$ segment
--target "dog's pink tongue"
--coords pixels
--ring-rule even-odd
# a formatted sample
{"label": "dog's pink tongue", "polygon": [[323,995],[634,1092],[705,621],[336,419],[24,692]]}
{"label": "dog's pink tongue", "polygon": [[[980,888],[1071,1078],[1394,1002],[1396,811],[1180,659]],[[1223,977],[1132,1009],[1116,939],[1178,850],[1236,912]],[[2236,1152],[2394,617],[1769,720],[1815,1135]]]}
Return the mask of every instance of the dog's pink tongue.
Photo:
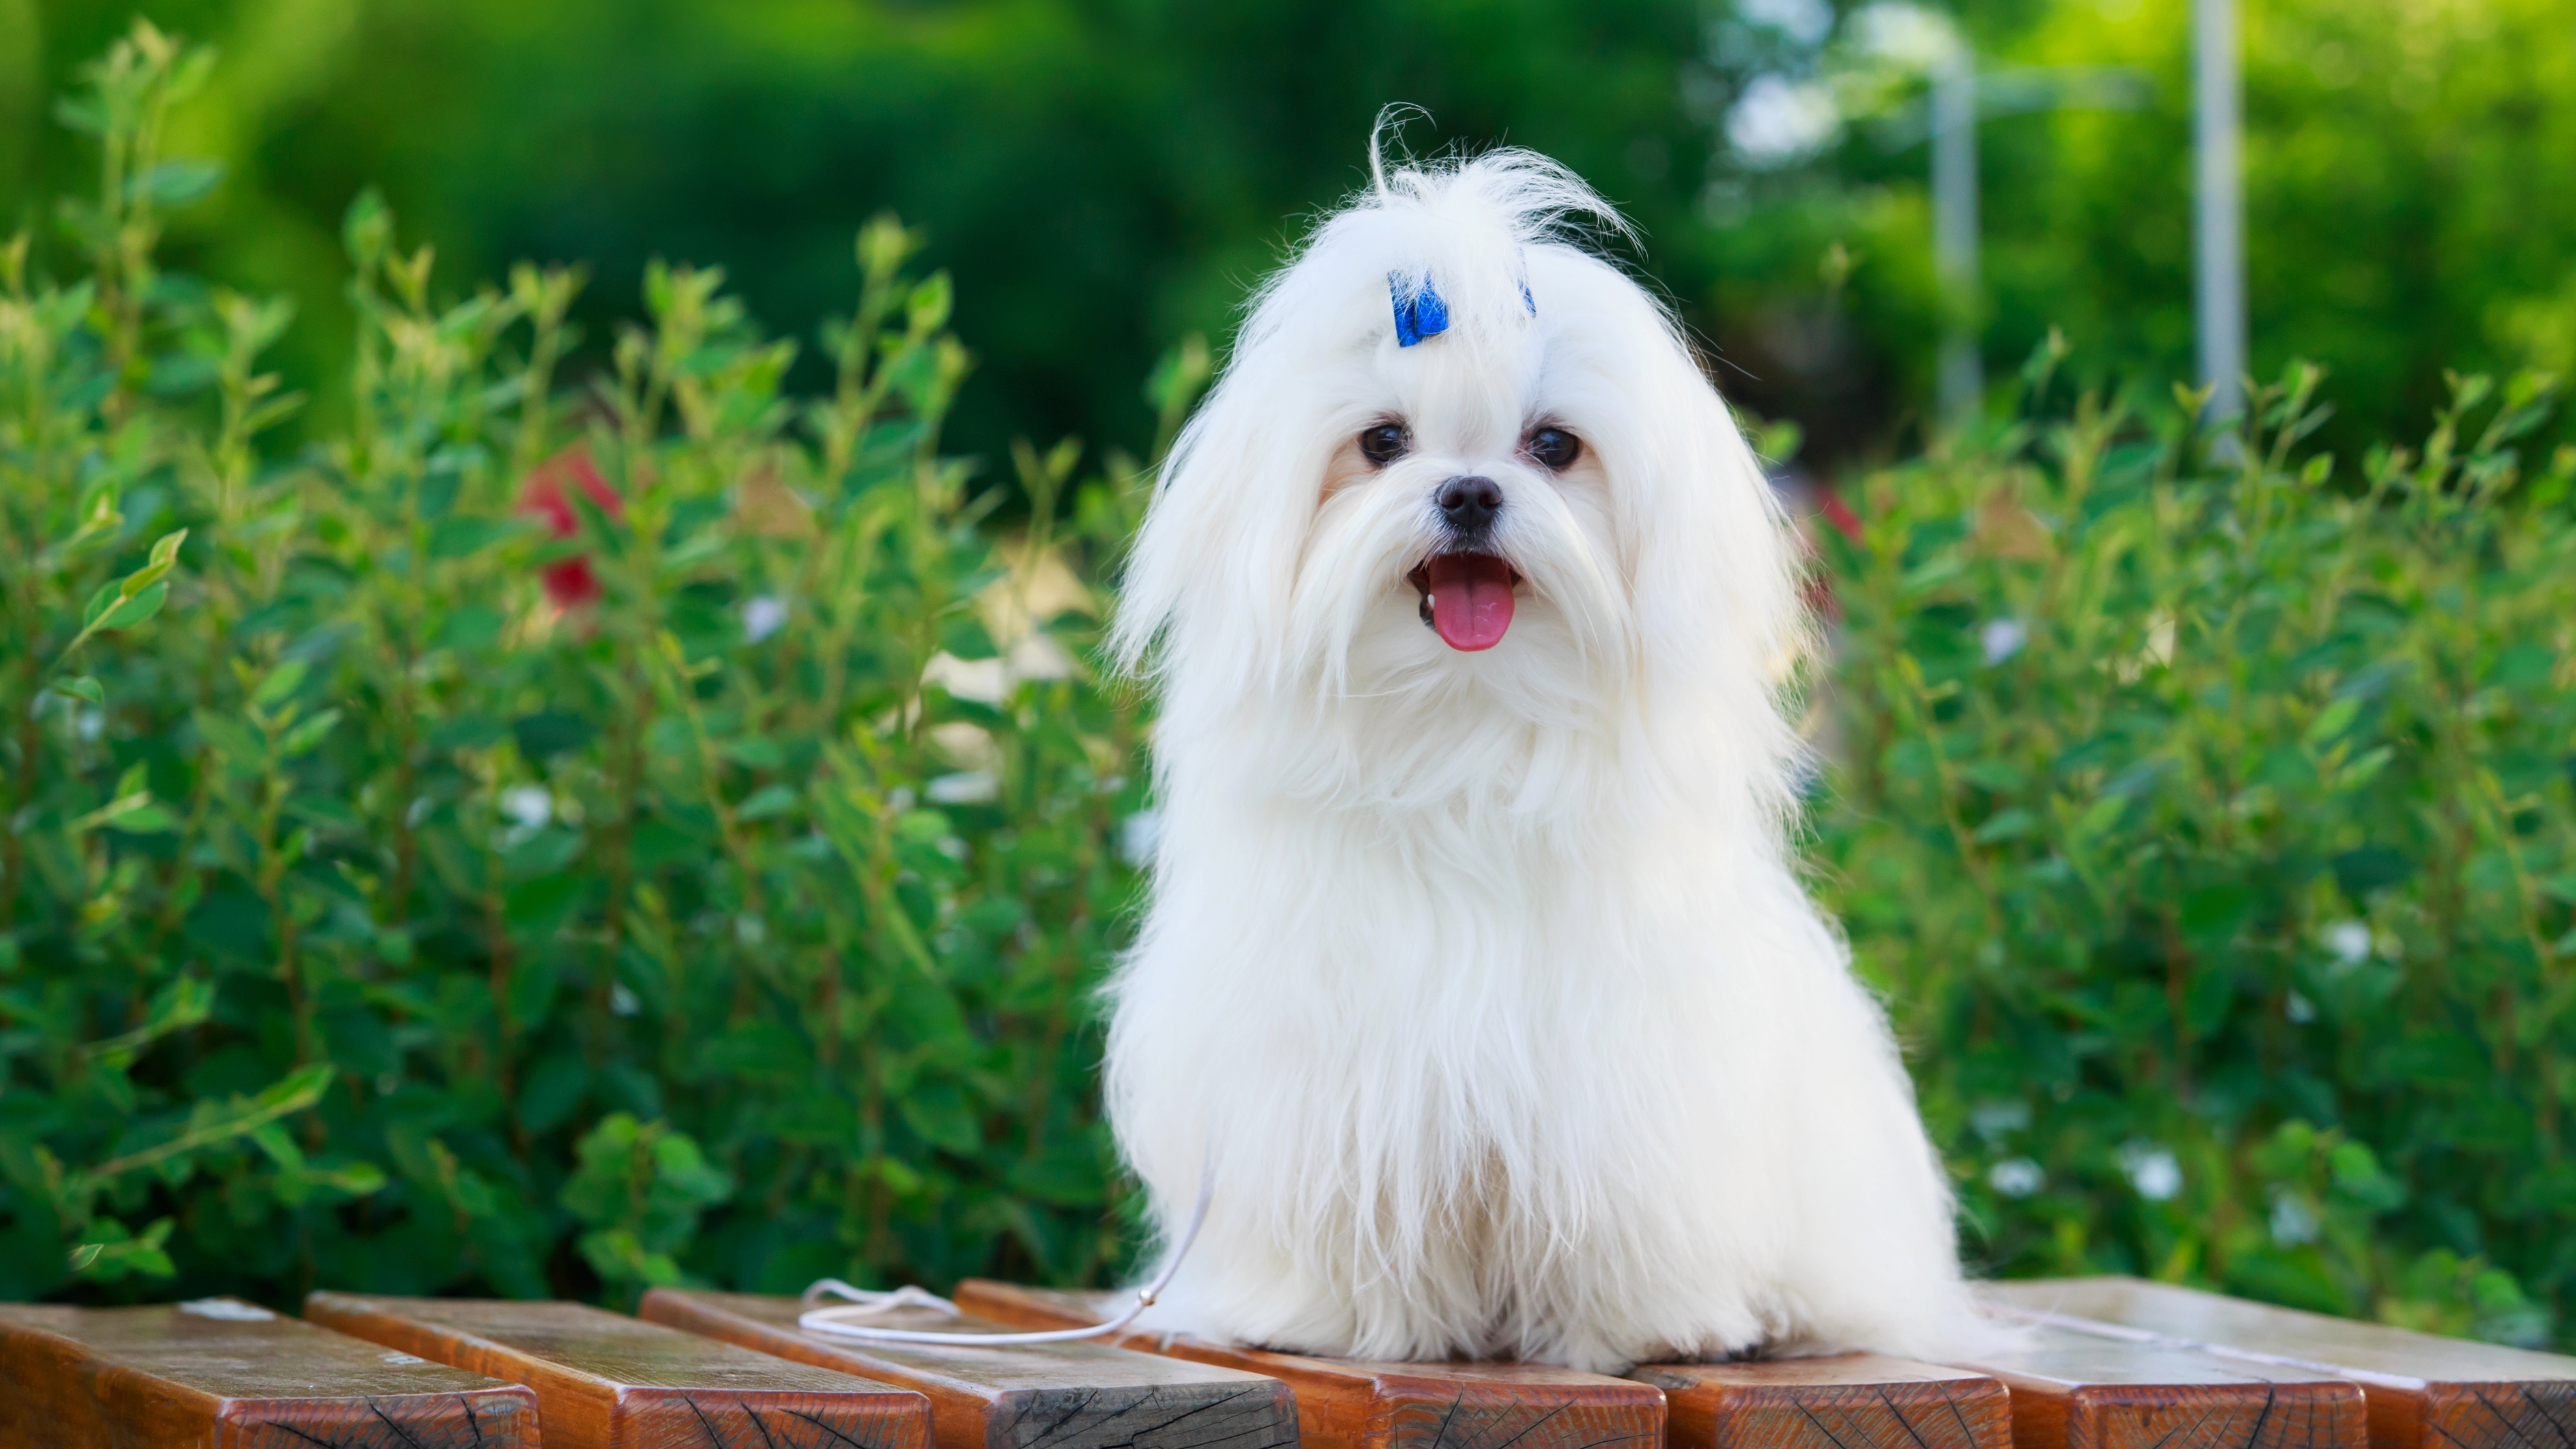
{"label": "dog's pink tongue", "polygon": [[1510,566],[1502,559],[1489,554],[1455,553],[1435,556],[1429,561],[1428,572],[1433,626],[1445,643],[1460,651],[1479,651],[1493,647],[1503,638],[1513,619],[1514,599]]}

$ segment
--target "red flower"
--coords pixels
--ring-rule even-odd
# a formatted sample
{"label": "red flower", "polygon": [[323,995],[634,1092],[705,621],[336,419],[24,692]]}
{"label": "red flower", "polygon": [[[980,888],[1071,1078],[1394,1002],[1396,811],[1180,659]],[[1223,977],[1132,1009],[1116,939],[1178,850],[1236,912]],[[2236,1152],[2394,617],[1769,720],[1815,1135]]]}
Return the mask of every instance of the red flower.
{"label": "red flower", "polygon": [[[1859,542],[1862,536],[1862,524],[1858,515],[1827,480],[1818,479],[1814,487],[1816,515],[1853,542]],[[1818,568],[1808,575],[1805,586],[1806,600],[1811,611],[1828,622],[1839,623],[1843,616],[1830,573]]]}
{"label": "red flower", "polygon": [[[577,537],[581,531],[581,516],[564,488],[569,480],[612,518],[622,518],[622,498],[596,469],[583,446],[575,444],[539,465],[528,477],[519,502],[520,511],[544,516],[553,535],[559,539]],[[575,556],[544,566],[540,573],[547,596],[558,609],[567,610],[597,601],[603,591],[586,556]]]}
{"label": "red flower", "polygon": [[1819,511],[1835,528],[1854,541],[1859,541],[1862,531],[1861,519],[1830,484],[1820,482],[1817,490],[1820,500]]}

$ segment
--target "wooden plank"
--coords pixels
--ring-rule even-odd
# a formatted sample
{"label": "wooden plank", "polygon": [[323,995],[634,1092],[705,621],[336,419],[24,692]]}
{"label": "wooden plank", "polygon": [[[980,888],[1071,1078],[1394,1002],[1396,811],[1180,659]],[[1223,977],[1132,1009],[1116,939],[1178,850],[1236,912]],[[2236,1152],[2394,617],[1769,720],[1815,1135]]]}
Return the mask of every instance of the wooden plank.
{"label": "wooden plank", "polygon": [[526,1385],[535,1392],[546,1449],[928,1449],[928,1403],[919,1393],[762,1354],[577,1303],[383,1297],[317,1292],[306,1299],[307,1318],[389,1347]]}
{"label": "wooden plank", "polygon": [[1676,1363],[1643,1366],[1629,1376],[1662,1388],[1667,1396],[1670,1449],[1975,1449],[2011,1449],[2009,1392],[1999,1380],[1982,1374],[1866,1353],[1822,1357],[1706,1364]]}
{"label": "wooden plank", "polygon": [[170,1306],[100,1309],[55,1305],[0,1305],[0,1449],[100,1449],[169,1445],[214,1449],[537,1449],[537,1404],[528,1389],[340,1335],[231,1298]]}
{"label": "wooden plank", "polygon": [[2186,1348],[2124,1341],[2045,1327],[2019,1329],[2008,1346],[1960,1356],[1955,1364],[1997,1377],[2010,1388],[2013,1449],[2365,1449],[2364,1404],[2357,1386],[2348,1380],[2307,1370],[2218,1358]]}
{"label": "wooden plank", "polygon": [[[963,1347],[862,1342],[804,1331],[796,1323],[805,1306],[793,1297],[654,1289],[639,1310],[643,1318],[766,1353],[916,1389],[928,1398],[938,1449],[1296,1449],[1295,1403],[1285,1383],[1267,1376],[1089,1343]],[[955,1318],[933,1309],[906,1308],[874,1316],[867,1322],[889,1328],[968,1333],[1009,1333],[1013,1327],[974,1317]]]}
{"label": "wooden plank", "polygon": [[2576,1358],[2447,1338],[2272,1306],[2132,1278],[2107,1277],[1989,1284],[1980,1289],[1990,1307],[2022,1315],[2043,1314],[2075,1332],[2097,1324],[2191,1345],[2221,1357],[2336,1374],[2357,1381],[2365,1398],[2372,1449],[2576,1449]]}
{"label": "wooden plank", "polygon": [[[1663,1392],[1651,1384],[1544,1366],[1472,1362],[1398,1363],[1326,1358],[1231,1347],[1130,1331],[1117,1344],[1280,1379],[1293,1391],[1304,1449],[1660,1449],[1666,1420]],[[953,1295],[960,1306],[979,1317],[1027,1328],[1077,1327],[1103,1321],[1090,1297],[970,1279]]]}

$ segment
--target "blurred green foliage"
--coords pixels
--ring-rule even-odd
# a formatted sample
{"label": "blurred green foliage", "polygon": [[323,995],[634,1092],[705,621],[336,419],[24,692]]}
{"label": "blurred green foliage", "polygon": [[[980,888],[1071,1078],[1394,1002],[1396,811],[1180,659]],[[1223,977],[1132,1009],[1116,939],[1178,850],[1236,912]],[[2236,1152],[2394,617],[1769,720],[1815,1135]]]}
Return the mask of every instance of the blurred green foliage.
{"label": "blurred green foliage", "polygon": [[[783,0],[727,5],[668,0],[37,0],[45,80],[57,89],[140,10],[223,51],[227,66],[188,115],[191,146],[232,164],[234,179],[179,244],[199,270],[297,298],[307,315],[329,316],[337,218],[360,188],[379,184],[462,276],[491,275],[520,257],[588,264],[596,278],[575,316],[596,349],[632,303],[653,257],[723,266],[755,314],[807,336],[842,292],[848,235],[871,214],[891,209],[922,230],[927,262],[959,277],[957,329],[978,359],[953,427],[966,451],[998,457],[1012,436],[1074,433],[1141,446],[1154,424],[1132,385],[1177,336],[1228,333],[1242,295],[1309,213],[1363,181],[1368,127],[1389,98],[1432,106],[1443,134],[1543,143],[1620,194],[1659,233],[1686,225],[1692,185],[1626,186],[1623,156],[1634,143],[1660,148],[1659,177],[1696,174],[1708,144],[1675,103],[1677,70],[1696,42],[1693,0],[1617,0],[1573,9],[1542,0],[1316,5],[1290,0],[1229,4]],[[292,377],[332,375],[332,328],[281,363]],[[58,187],[88,166],[68,143],[32,158]],[[46,192],[12,189],[0,158],[0,217]],[[0,19],[0,54],[24,44]],[[810,358],[799,381],[823,382]]]}
{"label": "blurred green foliage", "polygon": [[[1956,305],[1977,313],[1999,378],[2058,324],[2078,343],[2069,370],[2100,382],[2190,375],[2187,0],[1962,0],[1952,8],[1990,69],[2127,66],[2145,79],[2145,108],[1996,116],[1981,127],[1987,296],[1958,304],[1933,284],[1921,141],[1890,146],[1921,90],[1897,5],[1856,0],[1117,0],[154,0],[140,9],[221,49],[227,65],[174,122],[192,152],[225,160],[233,179],[173,237],[193,269],[294,299],[316,324],[283,340],[278,365],[334,419],[347,334],[334,276],[337,219],[361,187],[379,183],[460,276],[492,275],[522,256],[595,268],[576,310],[585,361],[602,358],[653,257],[723,266],[758,316],[807,337],[841,295],[846,236],[884,208],[923,228],[928,260],[959,278],[957,331],[979,360],[952,429],[965,451],[996,458],[1015,434],[1143,440],[1152,423],[1128,385],[1175,336],[1229,334],[1240,298],[1311,214],[1360,183],[1365,132],[1383,104],[1424,105],[1411,145],[1526,143],[1569,162],[1644,225],[1643,265],[1719,352],[1729,391],[1761,415],[1800,420],[1818,467],[1885,458],[1918,434],[1938,335]],[[2442,370],[2576,365],[2576,191],[2549,182],[2576,170],[2576,38],[2559,0],[2266,0],[2246,7],[2249,223],[2255,368],[2269,377],[2297,355],[2331,360],[2341,414],[2324,439],[2347,453],[2443,402]],[[126,24],[134,0],[0,0],[0,213],[31,216],[90,163],[39,105]],[[1736,143],[1755,93],[1866,69],[1883,84],[1839,89],[1840,124],[1814,147],[1774,153]],[[826,381],[809,354],[799,384]]]}
{"label": "blurred green foliage", "polygon": [[[1010,480],[976,481],[940,431],[968,369],[946,273],[919,275],[920,236],[884,219],[858,233],[855,303],[807,350],[760,332],[715,271],[655,264],[587,382],[568,375],[581,272],[533,265],[460,293],[369,192],[339,226],[348,362],[314,410],[263,359],[313,321],[162,263],[216,177],[173,145],[207,62],[145,26],[94,63],[63,116],[89,138],[90,192],[62,208],[55,260],[0,251],[0,1297],[238,1292],[282,1302],[309,1287],[631,1297],[680,1277],[782,1291],[817,1277],[1103,1281],[1124,1262],[1120,1190],[1094,1098],[1089,988],[1124,937],[1144,791],[1141,701],[1097,677],[1096,621],[1148,467],[1015,446]],[[2314,369],[2292,367],[2237,432],[2196,427],[2197,400],[2072,387],[2053,333],[1985,424],[1863,476],[1858,537],[1821,540],[1839,650],[1818,691],[1832,767],[1813,823],[1820,889],[1894,1007],[1934,1130],[1959,1170],[1971,1254],[1996,1271],[2140,1271],[2273,1299],[2524,1342],[2564,1335],[2576,1297],[2576,1170],[2569,1167],[2576,934],[2576,452],[2546,444],[2552,383],[2458,375],[2423,446],[2371,448],[2339,478]],[[1191,345],[1148,381],[1160,450],[1210,369]]]}
{"label": "blurred green foliage", "polygon": [[[907,276],[918,237],[885,219],[859,233],[855,309],[825,329],[826,393],[782,391],[796,346],[760,335],[713,271],[656,267],[644,280],[650,320],[618,331],[608,374],[581,391],[554,383],[578,273],[529,267],[453,301],[372,194],[347,213],[343,275],[358,328],[338,426],[293,449],[273,441],[299,403],[261,363],[290,310],[158,267],[164,212],[203,190],[204,167],[162,151],[163,124],[207,62],[145,27],[109,52],[65,111],[108,158],[99,195],[65,210],[87,260],[65,279],[31,273],[23,235],[0,258],[0,810],[0,1295],[167,1292],[158,1279],[279,1299],[313,1285],[624,1297],[684,1271],[787,1289],[823,1273],[948,1279],[974,1269],[1083,1281],[1119,1264],[1087,988],[1119,938],[1133,875],[1117,844],[1143,792],[1134,701],[1099,689],[1089,665],[1097,575],[1132,523],[1143,467],[1119,457],[1085,481],[1073,446],[1020,457],[1034,515],[1008,548],[975,526],[1000,496],[939,451],[939,426],[964,370],[945,275]],[[1204,349],[1180,353],[1154,383],[1167,431],[1207,372]]]}
{"label": "blurred green foliage", "polygon": [[[2576,588],[2576,448],[2523,458],[2553,399],[2547,380],[2464,377],[2421,448],[2376,448],[2349,484],[2304,443],[2321,421],[2316,370],[2302,366],[2256,396],[2247,429],[2215,438],[2187,426],[2192,400],[2138,413],[2087,400],[2048,407],[1869,478],[1858,539],[1828,539],[1843,626],[1825,700],[1837,763],[1818,825],[1826,895],[1866,972],[1890,993],[1932,1123],[1958,1171],[1973,1252],[1998,1273],[2131,1271],[2314,1308],[2530,1343],[2564,1332],[2576,1297]],[[2029,375],[2042,387],[2057,354],[2043,349]]]}

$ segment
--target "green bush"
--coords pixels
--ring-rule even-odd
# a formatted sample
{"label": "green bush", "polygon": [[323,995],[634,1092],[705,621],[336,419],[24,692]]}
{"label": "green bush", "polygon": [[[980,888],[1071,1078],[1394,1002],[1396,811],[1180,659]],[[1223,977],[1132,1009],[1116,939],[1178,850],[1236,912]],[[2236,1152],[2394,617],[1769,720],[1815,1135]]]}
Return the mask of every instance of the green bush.
{"label": "green bush", "polygon": [[[1099,688],[1090,665],[1097,574],[1139,505],[1131,462],[1076,487],[1074,447],[1018,458],[1030,525],[1004,546],[977,525],[1009,489],[937,454],[938,428],[968,359],[947,331],[949,284],[901,274],[915,237],[883,220],[858,238],[858,307],[823,339],[837,384],[815,400],[780,391],[795,345],[761,338],[710,271],[653,269],[649,321],[614,338],[613,371],[574,391],[554,378],[578,273],[519,268],[507,286],[438,301],[429,248],[401,250],[385,207],[362,198],[345,226],[358,333],[345,429],[287,455],[262,441],[297,405],[259,365],[287,310],[155,268],[160,219],[216,179],[158,149],[167,107],[206,75],[206,59],[139,25],[62,112],[102,147],[99,197],[64,208],[78,280],[43,282],[24,235],[0,253],[0,811],[0,1297],[238,1291],[275,1301],[314,1286],[624,1297],[683,1272],[780,1289],[825,1273],[940,1281],[977,1269],[1079,1282],[1118,1267],[1110,1156],[1088,1084],[1096,1048],[1086,991],[1119,941],[1133,881],[1119,833],[1142,799],[1135,701]],[[1203,349],[1178,356],[1154,383],[1167,430],[1206,371]]]}
{"label": "green bush", "polygon": [[1839,759],[1819,828],[1827,893],[1866,971],[1890,991],[1933,1125],[1958,1169],[1971,1237],[1994,1272],[2142,1272],[2294,1304],[2518,1341],[2544,1341],[2576,1301],[2576,715],[2576,452],[2526,473],[2512,446],[2544,421],[2550,384],[2466,378],[2421,450],[2376,449],[2349,485],[2297,445],[2322,420],[2313,368],[2255,397],[2249,428],[2216,441],[2180,425],[2192,401],[2142,414],[2091,402],[2015,424],[1868,479],[1858,538],[1830,543],[1844,624],[1828,694]]}

